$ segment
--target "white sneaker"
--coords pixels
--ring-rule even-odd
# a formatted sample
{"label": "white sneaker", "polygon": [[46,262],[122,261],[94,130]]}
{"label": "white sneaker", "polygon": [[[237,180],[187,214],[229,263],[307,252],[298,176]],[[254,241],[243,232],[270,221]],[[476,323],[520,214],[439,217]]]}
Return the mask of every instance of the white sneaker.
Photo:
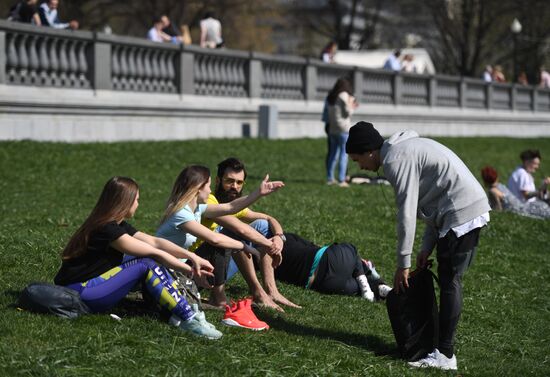
{"label": "white sneaker", "polygon": [[357,281],[361,291],[361,296],[365,299],[371,302],[374,302],[374,292],[371,290],[367,277],[363,274],[356,277],[356,281]]}
{"label": "white sneaker", "polygon": [[192,304],[191,306],[193,310],[196,314],[196,316],[200,322],[204,324],[206,326],[211,328],[212,329],[217,330],[215,326],[206,320],[205,313],[199,309],[197,304]]}
{"label": "white sneaker", "polygon": [[429,354],[424,358],[414,362],[408,362],[409,366],[420,368],[430,367],[445,370],[457,370],[457,360],[455,354],[450,359],[443,354],[436,348],[433,352]]}
{"label": "white sneaker", "polygon": [[386,298],[389,293],[392,289],[393,288],[385,284],[381,284],[378,286],[379,296],[382,298]]}

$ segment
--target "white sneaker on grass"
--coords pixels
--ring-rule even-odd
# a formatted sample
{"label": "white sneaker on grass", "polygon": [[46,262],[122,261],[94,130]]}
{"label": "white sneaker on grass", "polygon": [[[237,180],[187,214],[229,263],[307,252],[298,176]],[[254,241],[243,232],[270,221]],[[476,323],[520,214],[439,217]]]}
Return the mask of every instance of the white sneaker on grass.
{"label": "white sneaker on grass", "polygon": [[409,366],[420,368],[424,368],[428,367],[440,369],[445,370],[457,370],[457,360],[455,354],[450,359],[443,354],[436,348],[432,353],[430,353],[424,358],[414,362],[408,362]]}
{"label": "white sneaker on grass", "polygon": [[[214,340],[221,338],[223,334],[219,331],[212,325],[205,320],[203,312],[199,312],[191,319],[186,321],[182,320],[175,316],[171,316],[168,322],[172,325],[178,326],[181,330],[187,331],[195,335],[208,338]],[[202,321],[199,313],[202,313]]]}
{"label": "white sneaker on grass", "polygon": [[381,284],[378,286],[379,296],[382,298],[386,298],[389,293],[392,289],[393,288],[385,284]]}
{"label": "white sneaker on grass", "polygon": [[197,304],[192,304],[191,306],[193,310],[198,318],[198,320],[204,324],[206,326],[211,328],[212,329],[217,330],[215,326],[207,321],[205,315],[204,311],[201,311],[198,306]]}

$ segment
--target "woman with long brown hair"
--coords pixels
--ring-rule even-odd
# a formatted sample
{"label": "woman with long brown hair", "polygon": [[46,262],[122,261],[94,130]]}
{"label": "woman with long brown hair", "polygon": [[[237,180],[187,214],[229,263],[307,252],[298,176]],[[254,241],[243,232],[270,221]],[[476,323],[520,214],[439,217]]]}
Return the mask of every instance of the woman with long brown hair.
{"label": "woman with long brown hair", "polygon": [[278,181],[270,182],[268,174],[258,188],[248,196],[244,196],[227,203],[219,204],[206,204],[211,188],[210,170],[206,167],[198,165],[191,165],[182,170],[175,182],[159,227],[156,233],[158,237],[167,239],[184,248],[188,248],[199,238],[205,242],[205,247],[198,248],[197,253],[202,257],[210,261],[214,267],[214,278],[210,282],[213,287],[211,291],[210,304],[220,307],[224,307],[227,301],[224,290],[227,268],[231,251],[237,252],[242,251],[252,254],[258,254],[257,250],[246,244],[214,231],[201,224],[201,217],[212,218],[233,214],[249,206],[261,197],[269,194],[284,186],[283,182]]}
{"label": "woman with long brown hair", "polygon": [[337,183],[334,177],[334,170],[338,161],[338,184],[342,187],[347,187],[346,177],[348,161],[348,157],[345,151],[345,147],[351,126],[351,116],[358,105],[356,100],[353,94],[351,82],[346,78],[339,78],[327,96],[328,112],[328,123],[329,151],[326,163],[327,177],[327,184],[331,185]]}
{"label": "woman with long brown hair", "polygon": [[[98,201],[83,225],[73,235],[62,253],[62,265],[54,280],[56,284],[76,290],[92,312],[104,312],[116,305],[138,282],[143,281],[147,289],[160,305],[171,312],[170,322],[191,333],[213,339],[223,336],[201,316],[194,312],[187,302],[172,285],[173,281],[166,267],[183,272],[189,276],[204,278],[212,275],[213,267],[209,262],[171,242],[139,232],[125,221],[134,216],[139,204],[139,189],[137,183],[130,178],[116,176],[110,179],[105,185]],[[124,254],[135,256],[132,260],[123,263]],[[180,258],[187,258],[193,266],[182,262]]]}

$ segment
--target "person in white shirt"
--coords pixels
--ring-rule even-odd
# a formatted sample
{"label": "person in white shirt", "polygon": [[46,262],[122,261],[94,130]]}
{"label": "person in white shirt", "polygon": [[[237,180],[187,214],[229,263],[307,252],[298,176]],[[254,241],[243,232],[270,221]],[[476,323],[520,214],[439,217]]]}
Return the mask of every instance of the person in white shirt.
{"label": "person in white shirt", "polygon": [[491,65],[487,65],[483,73],[483,80],[486,82],[491,82],[493,81],[492,77],[493,73],[493,69]]}
{"label": "person in white shirt", "polygon": [[512,193],[515,196],[523,202],[532,202],[538,199],[545,199],[547,188],[550,183],[550,177],[545,177],[540,188],[537,190],[532,173],[536,172],[540,166],[541,156],[539,150],[525,150],[520,155],[520,159],[522,160],[522,164],[515,169],[508,181],[508,188]]}
{"label": "person in white shirt", "polygon": [[49,0],[46,2],[41,4],[39,8],[39,12],[40,20],[42,25],[52,27],[58,29],[67,29],[69,28],[75,30],[79,28],[79,24],[77,20],[72,20],[67,23],[63,23],[59,21],[57,8],[59,4],[59,0]]}
{"label": "person in white shirt", "polygon": [[400,55],[401,55],[401,51],[399,49],[394,51],[394,53],[390,55],[387,59],[384,64],[383,69],[396,71],[400,71],[401,69],[401,63],[399,59]]}
{"label": "person in white shirt", "polygon": [[204,18],[200,22],[200,28],[201,32],[200,41],[200,46],[208,48],[219,48],[223,47],[222,29],[220,21],[215,18],[213,12],[207,12]]}

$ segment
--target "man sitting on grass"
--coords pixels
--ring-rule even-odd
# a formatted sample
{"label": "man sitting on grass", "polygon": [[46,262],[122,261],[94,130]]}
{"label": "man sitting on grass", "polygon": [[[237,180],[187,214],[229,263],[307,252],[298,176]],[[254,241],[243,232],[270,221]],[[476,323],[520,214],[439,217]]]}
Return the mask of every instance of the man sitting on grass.
{"label": "man sitting on grass", "polygon": [[[274,267],[280,264],[284,239],[282,227],[278,221],[273,217],[263,213],[252,211],[249,207],[235,214],[223,216],[212,219],[206,217],[202,219],[202,224],[210,229],[224,234],[235,239],[249,241],[256,247],[267,251],[261,255],[260,268],[265,286],[263,288],[256,275],[252,259],[242,253],[233,254],[233,258],[245,280],[255,303],[281,311],[284,311],[278,304],[294,307],[299,307],[281,294],[278,290],[274,275]],[[242,192],[247,175],[244,164],[236,158],[228,158],[218,164],[217,174],[214,194],[209,195],[207,204],[228,203],[242,196]],[[198,240],[191,246],[190,251],[197,251],[203,244],[202,240]],[[216,297],[211,297],[209,304],[216,306],[222,306],[216,301]]]}

